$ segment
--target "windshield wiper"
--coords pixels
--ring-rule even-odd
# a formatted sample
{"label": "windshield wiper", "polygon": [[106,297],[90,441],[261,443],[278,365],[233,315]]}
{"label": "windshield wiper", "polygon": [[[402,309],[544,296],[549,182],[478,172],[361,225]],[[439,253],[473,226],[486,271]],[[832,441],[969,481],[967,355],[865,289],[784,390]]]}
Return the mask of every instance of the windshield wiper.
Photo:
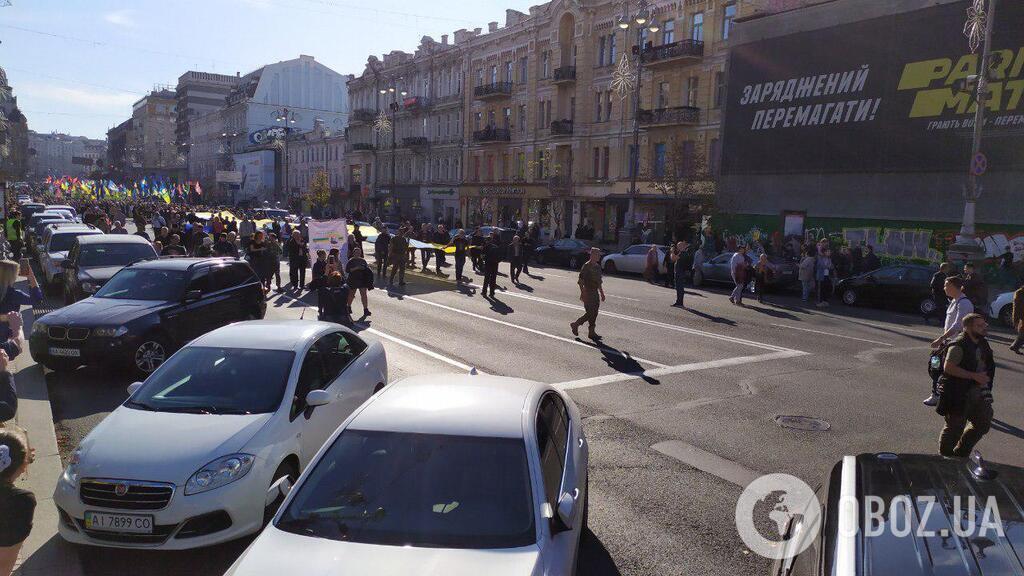
{"label": "windshield wiper", "polygon": [[151,411],[157,411],[156,408],[148,404],[136,401],[129,400],[125,402],[125,406],[142,410]]}
{"label": "windshield wiper", "polygon": [[219,414],[217,407],[207,406],[181,406],[179,407],[172,407],[162,408],[159,410],[163,412],[180,413],[211,414]]}

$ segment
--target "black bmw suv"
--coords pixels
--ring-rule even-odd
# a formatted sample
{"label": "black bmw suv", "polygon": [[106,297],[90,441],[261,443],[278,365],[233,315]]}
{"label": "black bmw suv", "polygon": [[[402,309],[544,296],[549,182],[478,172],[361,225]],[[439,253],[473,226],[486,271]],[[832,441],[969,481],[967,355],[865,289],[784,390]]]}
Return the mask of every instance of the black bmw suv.
{"label": "black bmw suv", "polygon": [[117,368],[124,367],[144,377],[161,365],[176,349],[200,335],[236,321],[263,318],[266,308],[264,293],[256,275],[246,261],[217,258],[171,258],[139,262],[126,266],[89,298],[47,314],[34,322],[29,340],[32,357],[46,367],[56,371],[72,370],[83,365],[105,365]]}

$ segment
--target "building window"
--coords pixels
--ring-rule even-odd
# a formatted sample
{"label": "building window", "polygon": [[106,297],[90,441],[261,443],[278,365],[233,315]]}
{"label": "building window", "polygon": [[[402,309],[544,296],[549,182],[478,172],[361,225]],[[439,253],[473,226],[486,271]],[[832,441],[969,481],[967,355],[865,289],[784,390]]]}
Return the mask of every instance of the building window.
{"label": "building window", "polygon": [[545,178],[546,173],[545,160],[545,150],[541,150],[537,152],[537,179],[541,180]]}
{"label": "building window", "polygon": [[609,176],[610,154],[610,147],[606,146],[603,149],[603,161],[601,178],[607,180]]}
{"label": "building window", "polygon": [[473,173],[472,171],[474,181],[480,181],[480,160],[479,156],[473,156],[473,162],[472,167]]}
{"label": "building window", "polygon": [[542,54],[542,64],[541,77],[545,79],[550,77],[550,51],[544,51]]}
{"label": "building window", "polygon": [[626,159],[628,176],[631,178],[637,175],[637,164],[639,163],[639,159],[636,153],[636,149],[634,145],[630,144],[628,148],[628,151]]}
{"label": "building window", "polygon": [[507,107],[503,111],[503,122],[504,126],[503,126],[505,130],[511,130],[511,121],[512,115],[511,108]]}
{"label": "building window", "polygon": [[602,122],[603,98],[604,92],[600,92],[595,93],[595,122],[599,123]]}
{"label": "building window", "polygon": [[662,44],[670,44],[674,42],[674,34],[675,20],[667,20],[664,24],[663,32],[662,37]]}
{"label": "building window", "polygon": [[488,110],[488,120],[487,127],[492,129],[496,127],[496,115],[494,110]]}
{"label": "building window", "polygon": [[505,81],[509,83],[513,83],[513,64],[511,60],[505,63]]}
{"label": "building window", "polygon": [[725,81],[725,77],[722,71],[715,72],[715,84],[714,107],[719,109],[723,104],[726,88]]}
{"label": "building window", "polygon": [[498,69],[496,65],[492,65],[490,71],[490,80],[492,85],[497,84],[498,80]]}
{"label": "building window", "polygon": [[606,92],[605,106],[606,110],[605,117],[606,121],[611,121],[613,106],[613,94],[611,90]]}
{"label": "building window", "polygon": [[614,65],[616,62],[616,43],[617,41],[616,36],[614,33],[609,36],[609,65]]}
{"label": "building window", "polygon": [[484,84],[484,72],[482,68],[477,70],[477,85],[479,86],[483,86]]}
{"label": "building window", "polygon": [[670,86],[669,82],[662,82],[658,84],[657,104],[657,108],[667,108],[669,101],[669,94]]}
{"label": "building window", "polygon": [[527,109],[526,105],[520,105],[518,108],[518,124],[520,133],[525,134],[526,130],[527,118]]}
{"label": "building window", "polygon": [[602,68],[605,64],[606,48],[606,36],[602,36],[599,38],[598,55],[598,59],[597,66]]}
{"label": "building window", "polygon": [[528,57],[523,56],[520,60],[519,69],[519,82],[523,84],[527,83],[528,79]]}
{"label": "building window", "polygon": [[729,37],[733,26],[733,22],[736,16],[736,4],[729,4],[724,7],[723,12],[722,35],[722,40],[727,40]]}
{"label": "building window", "polygon": [[699,77],[693,76],[688,79],[687,98],[687,105],[693,107],[697,107],[699,84]]}
{"label": "building window", "polygon": [[598,179],[600,177],[601,163],[601,149],[598,147],[593,147],[593,169],[592,174],[594,179]]}
{"label": "building window", "polygon": [[692,15],[691,36],[691,40],[703,42],[704,38],[704,16],[703,12],[698,12]]}
{"label": "building window", "polygon": [[523,152],[517,152],[516,169],[516,173],[519,180],[524,180],[526,176],[526,154]]}

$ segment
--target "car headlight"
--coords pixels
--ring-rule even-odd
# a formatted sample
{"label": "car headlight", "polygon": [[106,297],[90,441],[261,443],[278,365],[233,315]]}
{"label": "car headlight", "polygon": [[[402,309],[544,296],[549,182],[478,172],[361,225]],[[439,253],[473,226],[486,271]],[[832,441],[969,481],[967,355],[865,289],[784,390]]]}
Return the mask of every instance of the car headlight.
{"label": "car headlight", "polygon": [[119,337],[124,335],[128,332],[128,328],[125,326],[120,326],[118,327],[109,327],[95,328],[93,331],[93,335],[100,337]]}
{"label": "car headlight", "polygon": [[87,282],[83,282],[81,285],[82,291],[86,293],[93,293],[97,290],[97,286],[95,284]]}
{"label": "car headlight", "polygon": [[62,477],[63,481],[73,486],[77,486],[79,478],[79,467],[81,455],[81,448],[76,448],[76,449],[69,458],[68,465],[65,470]]}
{"label": "car headlight", "polygon": [[238,453],[222,457],[207,464],[190,477],[185,486],[185,495],[193,495],[221,487],[237,480],[246,475],[252,467],[255,457],[249,454]]}
{"label": "car headlight", "polygon": [[45,334],[49,326],[38,320],[33,322],[32,329],[32,334]]}

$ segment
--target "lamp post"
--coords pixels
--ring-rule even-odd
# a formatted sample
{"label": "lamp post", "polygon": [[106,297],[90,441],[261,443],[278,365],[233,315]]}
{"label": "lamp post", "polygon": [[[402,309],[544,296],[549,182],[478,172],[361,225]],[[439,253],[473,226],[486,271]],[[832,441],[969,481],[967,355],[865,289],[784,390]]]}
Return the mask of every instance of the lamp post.
{"label": "lamp post", "polygon": [[993,56],[991,45],[997,0],[988,0],[986,9],[986,0],[975,0],[967,12],[968,18],[963,29],[973,54],[981,43],[982,53],[979,59],[977,74],[971,79],[976,78],[975,110],[971,154],[967,184],[964,191],[965,204],[961,228],[953,245],[948,248],[947,255],[950,260],[964,262],[981,259],[985,251],[977,244],[975,230],[975,213],[976,203],[982,192],[983,188],[977,180],[983,172],[986,161],[981,151],[987,101],[991,96],[988,92],[988,74],[990,61]]}
{"label": "lamp post", "polygon": [[292,192],[290,188],[289,177],[289,157],[288,142],[290,133],[292,129],[291,125],[297,123],[297,116],[287,108],[283,108],[276,112],[275,122],[284,127],[283,150],[284,180],[284,193],[286,200],[290,202],[292,198]]}
{"label": "lamp post", "polygon": [[644,31],[657,32],[661,27],[652,15],[646,0],[638,0],[635,7],[635,12],[630,14],[630,0],[623,0],[623,13],[617,18],[617,25],[624,33],[625,38],[624,47],[629,45],[631,30],[635,29],[636,43],[634,50],[634,71],[629,70],[627,56],[624,52],[614,80],[615,87],[621,98],[625,98],[629,91],[633,91],[633,142],[630,154],[630,184],[627,216],[622,235],[619,239],[620,248],[632,242],[635,233],[636,221],[635,217],[638,175],[640,164],[640,107],[642,76]]}
{"label": "lamp post", "polygon": [[[391,142],[391,155],[390,178],[391,183],[389,193],[393,210],[397,207],[397,196],[395,188],[396,184],[396,127],[399,95],[404,98],[409,93],[401,88],[391,87],[379,89],[379,93],[385,100],[389,94],[392,101],[388,104],[391,111],[390,121],[381,109],[374,128],[379,134],[390,132]],[[399,78],[399,85],[401,82],[401,78]]]}
{"label": "lamp post", "polygon": [[[233,140],[239,135],[238,132],[224,130],[221,135],[221,138],[224,139],[221,146],[222,158],[222,166],[225,171],[233,170],[234,166],[233,157]],[[231,189],[231,200],[233,206],[236,201],[233,187]],[[231,183],[222,183],[222,192],[225,186],[230,189]],[[226,192],[222,195],[227,196]]]}

